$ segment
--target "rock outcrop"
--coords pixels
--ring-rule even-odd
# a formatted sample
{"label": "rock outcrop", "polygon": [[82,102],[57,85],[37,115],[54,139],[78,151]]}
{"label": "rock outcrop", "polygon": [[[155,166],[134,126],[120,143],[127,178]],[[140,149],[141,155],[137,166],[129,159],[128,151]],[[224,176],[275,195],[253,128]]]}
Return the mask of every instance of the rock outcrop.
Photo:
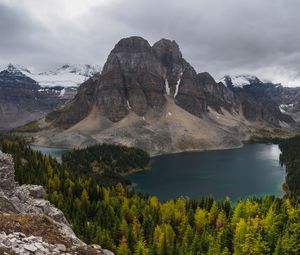
{"label": "rock outcrop", "polygon": [[13,161],[11,156],[0,151],[0,253],[3,254],[27,254],[105,254],[109,255],[114,254],[109,251],[104,250],[98,245],[88,246],[76,237],[64,215],[60,210],[55,207],[48,201],[43,199],[45,192],[42,186],[34,185],[25,185],[19,186],[14,179],[14,174]]}

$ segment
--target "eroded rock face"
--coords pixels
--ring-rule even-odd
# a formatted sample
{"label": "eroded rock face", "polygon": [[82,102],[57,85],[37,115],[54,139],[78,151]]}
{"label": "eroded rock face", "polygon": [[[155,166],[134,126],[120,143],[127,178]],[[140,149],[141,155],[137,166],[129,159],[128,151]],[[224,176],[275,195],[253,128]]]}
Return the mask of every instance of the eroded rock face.
{"label": "eroded rock face", "polygon": [[17,185],[14,179],[14,170],[13,161],[11,155],[5,154],[0,151],[0,244],[0,252],[14,252],[11,254],[101,254],[105,254],[109,255],[114,254],[109,251],[104,250],[99,246],[88,246],[76,237],[62,211],[53,206],[49,201],[42,199],[45,195],[45,191],[42,186],[36,185]]}
{"label": "eroded rock face", "polygon": [[164,81],[163,76],[166,71],[162,64],[156,57],[149,43],[144,39],[140,37],[131,37],[120,40],[111,52],[103,69],[101,81],[98,85],[97,96],[97,105],[102,114],[107,117],[112,121],[118,121],[125,117],[131,110],[142,117],[150,108],[157,110],[161,109],[165,102],[164,93]]}
{"label": "eroded rock face", "polygon": [[7,193],[16,188],[16,183],[14,179],[15,175],[14,174],[13,164],[12,159],[13,158],[6,154],[5,154],[0,151],[0,191],[2,191],[5,193]]}
{"label": "eroded rock face", "polygon": [[214,109],[218,112],[221,113],[221,109],[222,107],[229,111],[233,110],[238,111],[239,109],[240,103],[238,99],[234,93],[230,90],[225,87],[222,83],[216,83],[216,82],[212,76],[208,73],[206,72],[202,72],[204,73],[199,73],[197,76],[197,81],[198,79],[199,86],[203,88],[206,101],[207,105]]}
{"label": "eroded rock face", "polygon": [[[151,47],[149,43],[143,38],[134,36],[120,40],[111,52],[103,68],[101,75],[93,84],[87,82],[82,85],[71,107],[65,111],[62,118],[56,122],[56,126],[64,128],[68,128],[80,120],[90,112],[93,105],[97,107],[100,115],[107,117],[111,122],[117,122],[126,117],[132,111],[138,115],[143,117],[148,111],[161,112],[166,104],[166,97],[171,97],[180,107],[197,116],[201,117],[203,113],[207,111],[207,102],[206,97],[208,93],[215,93],[208,89],[205,95],[205,88],[199,83],[196,72],[190,64],[183,58],[178,45],[175,41],[164,39],[160,40]],[[214,82],[212,86],[217,85]],[[224,90],[228,89],[224,86]]]}

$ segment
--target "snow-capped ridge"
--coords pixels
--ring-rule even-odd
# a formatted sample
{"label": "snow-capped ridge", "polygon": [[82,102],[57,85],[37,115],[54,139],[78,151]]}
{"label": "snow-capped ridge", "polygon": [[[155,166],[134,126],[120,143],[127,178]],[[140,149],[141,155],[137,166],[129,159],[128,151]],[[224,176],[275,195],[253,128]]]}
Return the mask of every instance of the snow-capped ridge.
{"label": "snow-capped ridge", "polygon": [[20,76],[26,76],[32,79],[38,83],[42,87],[78,87],[82,83],[95,74],[100,71],[100,66],[96,65],[84,64],[66,64],[60,67],[53,71],[49,71],[40,73],[33,73],[25,67],[17,64],[9,64],[6,68],[7,72],[13,75]]}
{"label": "snow-capped ridge", "polygon": [[47,75],[45,74],[52,75],[56,75],[66,73],[71,73],[83,76],[90,77],[101,70],[100,66],[96,65],[84,64],[65,64],[55,70],[50,71],[46,72],[40,73],[40,75]]}
{"label": "snow-capped ridge", "polygon": [[234,76],[226,75],[219,81],[222,82],[225,86],[230,87],[230,86],[233,87],[242,88],[245,86],[253,84],[259,85],[264,83],[260,80],[260,79],[253,75],[245,74],[241,74],[243,75],[236,75]]}

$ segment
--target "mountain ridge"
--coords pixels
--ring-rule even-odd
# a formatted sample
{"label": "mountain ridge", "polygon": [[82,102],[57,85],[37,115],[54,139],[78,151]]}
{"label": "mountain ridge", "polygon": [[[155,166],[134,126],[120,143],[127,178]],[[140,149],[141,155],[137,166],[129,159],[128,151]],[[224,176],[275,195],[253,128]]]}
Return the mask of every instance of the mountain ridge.
{"label": "mountain ridge", "polygon": [[4,70],[0,71],[0,130],[7,130],[27,123],[28,122],[44,117],[46,113],[64,105],[71,100],[75,96],[78,86],[91,75],[93,75],[97,72],[95,67],[91,65],[65,65],[54,71],[51,71],[47,73],[35,74],[25,67],[18,65],[9,64]]}
{"label": "mountain ridge", "polygon": [[44,88],[59,87],[77,87],[87,79],[95,74],[101,70],[100,66],[96,65],[84,64],[65,64],[53,70],[37,73],[33,73],[27,68],[21,65],[17,64],[9,64],[6,68],[1,71],[7,71],[13,74],[19,73],[19,75],[22,74],[28,77],[37,82],[40,86]]}

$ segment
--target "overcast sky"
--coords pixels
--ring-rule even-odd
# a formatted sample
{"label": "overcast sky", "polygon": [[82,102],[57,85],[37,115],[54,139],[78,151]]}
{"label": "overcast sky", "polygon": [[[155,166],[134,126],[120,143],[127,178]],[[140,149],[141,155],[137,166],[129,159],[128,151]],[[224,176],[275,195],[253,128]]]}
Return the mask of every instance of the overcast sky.
{"label": "overcast sky", "polygon": [[216,78],[220,78],[226,74],[254,74],[261,78],[275,82],[280,82],[287,86],[300,86],[300,0],[143,0],[0,0],[0,66],[4,67],[9,63],[15,63],[23,65],[36,72],[52,69],[64,63],[87,63],[103,65],[110,51],[121,38],[136,35],[144,37],[151,44],[162,38],[174,39],[179,45],[186,60],[192,64],[198,72],[208,71]]}

